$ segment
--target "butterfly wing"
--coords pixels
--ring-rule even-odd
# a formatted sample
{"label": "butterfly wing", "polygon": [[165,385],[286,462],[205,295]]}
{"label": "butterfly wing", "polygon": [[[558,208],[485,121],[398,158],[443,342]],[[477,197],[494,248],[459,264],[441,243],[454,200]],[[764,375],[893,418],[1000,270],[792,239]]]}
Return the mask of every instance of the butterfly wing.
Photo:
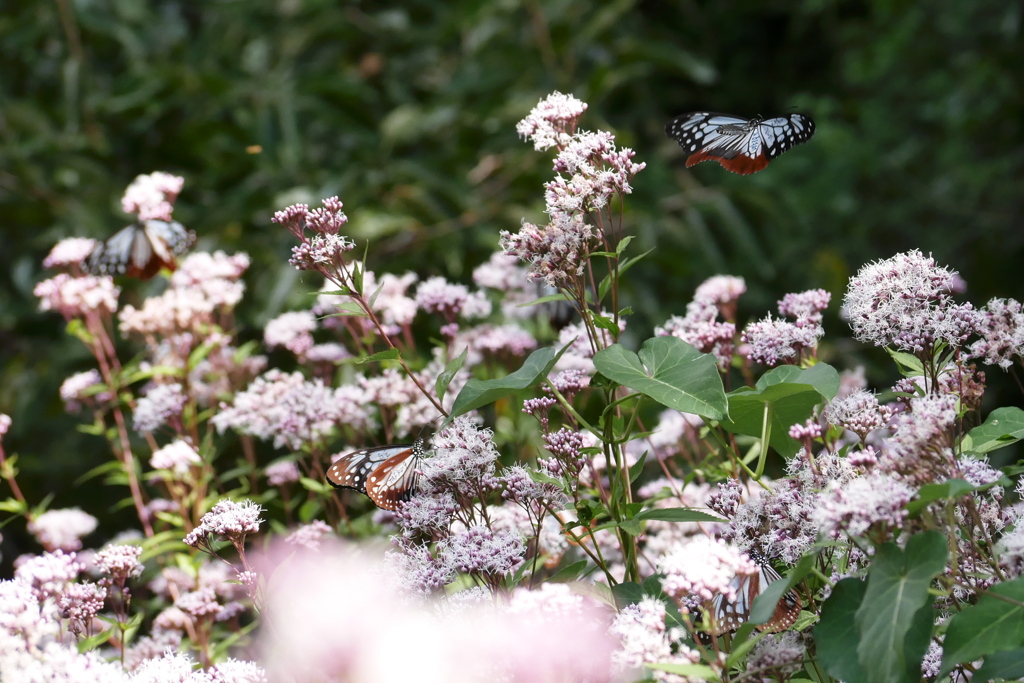
{"label": "butterfly wing", "polygon": [[[770,584],[782,579],[761,554],[752,550],[749,555],[758,563],[759,571],[753,575],[735,578],[733,584],[736,594],[735,601],[727,601],[722,594],[715,596],[712,604],[713,620],[711,634],[716,636],[736,630],[749,620],[753,602]],[[778,632],[788,629],[796,620],[802,608],[802,604],[796,591],[789,590],[780,598],[769,621],[755,627],[762,632]]]}
{"label": "butterfly wing", "polygon": [[802,114],[793,114],[786,117],[780,117],[762,121],[759,126],[768,156],[772,160],[794,146],[808,141],[813,135],[815,131],[815,124],[811,118]]}
{"label": "butterfly wing", "polygon": [[666,126],[666,133],[682,147],[687,156],[686,166],[690,167],[704,161],[716,161],[724,168],[732,172],[746,175],[762,170],[767,166],[770,160],[794,145],[806,141],[813,134],[814,126],[810,118],[799,114],[763,121],[710,112],[695,112],[677,117]]}
{"label": "butterfly wing", "polygon": [[365,449],[346,454],[334,462],[327,472],[327,482],[338,488],[351,488],[369,496],[376,506],[393,511],[401,501],[407,500],[415,493],[419,478],[418,469],[420,457],[423,453],[422,441],[418,441],[412,445],[394,445]]}
{"label": "butterfly wing", "polygon": [[163,268],[174,270],[176,266],[176,257],[186,252],[195,241],[195,234],[177,222],[149,220],[142,223],[134,223],[122,229],[96,247],[87,259],[87,269],[94,274],[121,274],[148,280]]}
{"label": "butterfly wing", "polygon": [[389,458],[371,473],[367,483],[365,492],[378,507],[388,510],[396,510],[400,502],[409,500],[416,491],[419,478],[419,458],[415,453],[415,448],[398,454]]}

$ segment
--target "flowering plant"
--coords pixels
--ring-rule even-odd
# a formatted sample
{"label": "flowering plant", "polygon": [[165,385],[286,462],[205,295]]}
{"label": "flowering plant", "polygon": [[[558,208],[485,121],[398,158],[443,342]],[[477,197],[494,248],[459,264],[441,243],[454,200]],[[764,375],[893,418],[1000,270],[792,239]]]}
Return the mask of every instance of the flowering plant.
{"label": "flowering plant", "polygon": [[[838,371],[820,359],[830,294],[822,289],[786,294],[765,318],[740,326],[737,304],[746,287],[742,277],[714,276],[635,350],[622,337],[630,312],[621,283],[645,255],[632,253],[625,205],[643,165],[608,132],[581,130],[586,104],[557,92],[540,103],[517,128],[540,151],[554,150],[554,178],[545,184],[546,222],[501,232],[501,251],[473,272],[474,288],[435,277],[376,272],[356,258],[341,201],[289,206],[273,217],[297,239],[290,262],[325,281],[310,309],[284,313],[265,325],[264,346],[287,351],[289,367],[275,368],[235,335],[233,311],[243,296],[247,255],[197,252],[181,262],[164,292],[122,307],[112,278],[85,273],[93,243],[72,238],[57,245],[45,263],[63,271],[36,286],[43,308],[59,312],[96,359],[96,367],[68,378],[60,392],[69,410],[92,413],[91,432],[109,441],[115,461],[101,473],[125,487],[141,527],[94,552],[82,542],[98,525],[86,511],[31,505],[17,484],[17,458],[0,450],[0,474],[12,489],[3,509],[24,517],[43,552],[19,559],[15,578],[0,582],[0,679],[32,669],[42,681],[86,666],[97,680],[583,680],[963,680],[1018,676],[1024,634],[990,624],[1020,624],[1024,599],[1023,485],[1016,467],[995,468],[986,458],[1024,435],[1024,413],[1012,406],[981,413],[986,378],[977,361],[1015,371],[1024,350],[1024,313],[1014,300],[993,300],[982,311],[952,298],[964,289],[956,273],[915,250],[867,265],[850,281],[842,311],[859,341],[887,348],[904,377],[884,394],[870,392],[861,369]],[[331,463],[353,450],[417,438],[430,430],[429,447],[387,450],[413,462],[358,460],[359,481],[396,487],[396,510],[375,510],[366,497],[325,484]],[[171,175],[138,178],[123,202],[126,211],[169,218],[183,185]],[[142,342],[142,355],[125,362],[117,354],[115,323],[120,334]],[[11,420],[0,414],[0,445]]]}

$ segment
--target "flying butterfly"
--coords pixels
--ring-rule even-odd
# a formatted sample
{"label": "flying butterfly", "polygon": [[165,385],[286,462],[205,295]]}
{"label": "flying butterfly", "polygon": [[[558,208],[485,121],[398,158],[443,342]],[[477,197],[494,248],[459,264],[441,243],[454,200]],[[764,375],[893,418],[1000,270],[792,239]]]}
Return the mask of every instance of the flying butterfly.
{"label": "flying butterfly", "polygon": [[86,262],[86,269],[93,274],[121,274],[148,280],[165,267],[173,271],[176,267],[176,258],[186,252],[196,241],[196,234],[177,222],[152,219],[134,223],[120,230],[93,249]]}
{"label": "flying butterfly", "polygon": [[[760,569],[750,576],[736,577],[733,584],[736,594],[736,600],[729,602],[721,593],[715,597],[712,604],[713,615],[711,635],[717,636],[736,630],[749,620],[751,608],[755,598],[763,592],[772,583],[781,580],[781,576],[775,571],[761,553],[753,549],[747,552]],[[779,599],[771,619],[767,623],[756,626],[759,631],[773,633],[785,630],[794,624],[803,606],[796,591],[789,590]]]}
{"label": "flying butterfly", "polygon": [[749,119],[725,114],[709,112],[694,112],[678,116],[666,125],[666,133],[680,145],[687,155],[686,166],[690,167],[707,160],[717,161],[722,167],[734,173],[748,175],[766,168],[770,161],[794,146],[808,141],[815,133],[815,125],[811,118],[802,114],[796,114],[764,120],[759,118]]}
{"label": "flying butterfly", "polygon": [[409,500],[416,492],[420,476],[419,465],[425,452],[423,439],[418,439],[411,445],[390,445],[359,450],[342,456],[327,470],[327,482],[337,488],[350,488],[366,495],[379,507],[386,510],[395,510],[400,502]]}

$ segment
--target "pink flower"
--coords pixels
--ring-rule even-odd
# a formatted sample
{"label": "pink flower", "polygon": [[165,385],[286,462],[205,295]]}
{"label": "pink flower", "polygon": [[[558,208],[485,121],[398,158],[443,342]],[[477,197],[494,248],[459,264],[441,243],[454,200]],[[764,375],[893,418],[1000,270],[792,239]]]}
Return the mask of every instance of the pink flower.
{"label": "pink flower", "polygon": [[312,312],[308,311],[296,311],[283,313],[267,323],[264,332],[264,341],[269,347],[282,346],[296,355],[301,357],[312,348],[314,341],[311,333],[316,329],[316,321]]}
{"label": "pink flower", "polygon": [[140,310],[129,304],[119,314],[121,332],[126,335],[133,333],[167,336],[188,332],[200,335],[212,325],[215,306],[199,289],[191,288],[182,289],[170,288],[160,295],[146,299]]}
{"label": "pink flower", "polygon": [[78,508],[49,510],[32,519],[29,524],[29,530],[47,551],[51,551],[59,549],[67,552],[80,550],[82,546],[81,538],[91,533],[96,529],[98,522],[96,518]]}
{"label": "pink flower", "polygon": [[68,377],[62,384],[60,388],[60,394],[69,412],[81,409],[82,404],[107,403],[112,397],[111,393],[105,390],[105,386],[100,374],[95,368]]}
{"label": "pink flower", "polygon": [[268,482],[272,486],[282,486],[288,483],[293,483],[299,481],[301,474],[298,466],[294,460],[282,460],[271,464],[266,467],[265,472]]}
{"label": "pink flower", "polygon": [[51,278],[38,283],[34,289],[34,295],[41,299],[40,304],[41,311],[54,310],[59,312],[67,319],[82,317],[88,313],[113,314],[117,309],[117,300],[121,289],[115,286],[110,275],[98,276],[88,275],[75,277],[65,273],[61,273]]}
{"label": "pink flower", "polygon": [[611,642],[604,633],[609,617],[599,607],[571,594],[565,586],[551,586],[534,596],[513,597],[512,604],[530,597],[530,609],[495,610],[494,601],[464,601],[459,608],[440,612],[410,602],[397,593],[365,555],[332,541],[316,553],[296,552],[289,562],[278,564],[295,549],[277,549],[260,561],[263,575],[272,577],[264,616],[276,627],[264,630],[261,651],[267,653],[268,672],[272,679],[288,677],[300,680],[342,680],[360,683],[375,681],[492,681],[498,678],[526,681],[571,680],[608,680]]}
{"label": "pink flower", "polygon": [[257,533],[262,520],[260,515],[263,511],[263,507],[249,500],[238,503],[225,499],[217,503],[200,521],[200,525],[191,531],[184,540],[187,545],[198,547],[208,541],[208,537],[212,535],[221,536],[233,542],[236,546],[240,546],[246,535]]}
{"label": "pink flower", "polygon": [[764,320],[749,324],[742,334],[741,340],[749,344],[748,354],[751,359],[769,366],[773,366],[783,363],[794,363],[798,361],[802,350],[815,348],[824,333],[823,327],[810,323],[803,327],[779,320],[773,320],[770,314]]}
{"label": "pink flower", "polygon": [[530,140],[538,152],[552,147],[566,145],[570,136],[575,130],[577,121],[587,109],[587,104],[570,95],[564,95],[556,91],[543,100],[531,111],[529,115],[517,124],[516,129],[519,135]]}
{"label": "pink flower", "polygon": [[[620,640],[620,647],[612,654],[612,660],[620,671],[643,668],[645,664],[663,663],[694,664],[700,661],[700,653],[676,642],[675,634],[666,629],[665,619],[666,613],[665,604],[655,598],[645,597],[638,603],[630,605],[618,612],[608,632]],[[655,670],[650,674],[657,681],[675,681],[680,679],[671,674]]]}
{"label": "pink flower", "polygon": [[168,470],[174,473],[179,479],[188,475],[191,468],[200,465],[202,461],[198,453],[190,444],[178,438],[170,444],[154,452],[149,462],[151,467],[158,470]]}
{"label": "pink flower", "polygon": [[15,571],[15,578],[25,582],[32,587],[33,591],[39,600],[59,596],[64,590],[67,584],[75,580],[83,569],[83,565],[77,561],[75,552],[64,553],[61,549],[38,556],[33,557],[20,564]]}
{"label": "pink flower", "polygon": [[313,522],[299,527],[286,537],[285,542],[289,544],[302,547],[314,552],[319,549],[323,538],[333,533],[331,527],[321,520],[314,520]]}
{"label": "pink flower", "polygon": [[955,285],[955,272],[936,265],[933,257],[925,257],[917,249],[862,267],[850,281],[844,302],[844,313],[854,332],[856,339],[882,346],[892,345],[898,349],[914,353],[929,353],[936,343],[942,342],[954,347],[960,346],[979,328],[982,318],[969,304],[955,305],[949,295]]}
{"label": "pink flower", "polygon": [[822,533],[833,538],[839,538],[842,532],[850,536],[862,536],[872,525],[879,525],[890,530],[902,529],[904,519],[908,513],[903,507],[915,494],[915,490],[890,476],[882,473],[873,473],[855,479],[841,487],[835,485],[820,497],[818,509],[814,512],[814,520],[819,526]]}
{"label": "pink flower", "polygon": [[235,394],[233,406],[224,406],[211,420],[220,433],[229,428],[263,439],[273,439],[275,447],[288,446],[296,450],[306,443],[317,442],[327,437],[338,424],[345,424],[358,431],[373,429],[374,423],[365,399],[365,392],[358,387],[347,385],[335,389],[325,386],[321,380],[308,381],[298,372],[289,374],[273,369],[253,381],[246,390]]}
{"label": "pink flower", "polygon": [[970,346],[971,357],[983,358],[985,364],[996,364],[1005,371],[1012,366],[1015,359],[1019,359],[1024,353],[1024,311],[1020,302],[1013,299],[994,299],[990,300],[981,314],[979,334],[983,337]]}
{"label": "pink flower", "polygon": [[820,325],[822,321],[822,314],[830,302],[831,294],[823,289],[815,289],[799,293],[790,293],[785,295],[783,299],[778,302],[778,309],[780,314],[794,318],[798,327],[809,325]]}
{"label": "pink flower", "polygon": [[205,252],[194,252],[181,262],[171,278],[171,287],[177,289],[194,289],[199,291],[204,299],[217,309],[232,309],[240,302],[245,290],[245,285],[240,278],[250,265],[250,260],[247,254],[241,252],[229,256],[224,251],[218,251],[212,254]]}
{"label": "pink flower", "polygon": [[655,336],[676,336],[702,352],[714,354],[720,369],[728,368],[732,360],[736,328],[733,323],[716,321],[720,309],[713,303],[696,299],[688,305],[685,317],[673,316],[668,319],[663,327],[655,327]]}
{"label": "pink flower", "polygon": [[692,595],[705,602],[720,594],[727,600],[732,601],[736,596],[736,576],[750,576],[758,571],[757,565],[746,554],[722,541],[704,536],[698,536],[685,545],[680,546],[661,557],[657,564],[659,572],[663,573],[662,585],[667,595],[680,602]]}
{"label": "pink flower", "polygon": [[122,208],[125,213],[138,215],[139,220],[143,221],[153,219],[170,221],[174,203],[183,186],[184,178],[161,172],[154,172],[146,175],[139,175],[128,187],[122,199]]}
{"label": "pink flower", "polygon": [[81,265],[89,256],[97,244],[97,241],[91,238],[79,238],[73,237],[60,240],[51,250],[47,257],[43,261],[43,266],[47,268],[64,268]]}
{"label": "pink flower", "polygon": [[858,435],[863,443],[869,433],[886,425],[892,411],[882,408],[874,394],[863,390],[859,390],[844,396],[838,396],[827,405],[823,413],[824,419],[831,425],[839,426],[849,430]]}
{"label": "pink flower", "polygon": [[187,401],[183,387],[176,383],[157,385],[151,388],[146,395],[138,399],[133,415],[133,426],[136,431],[142,433],[149,433],[171,422],[180,417]]}
{"label": "pink flower", "polygon": [[736,302],[741,295],[746,292],[745,278],[725,275],[716,275],[706,280],[697,287],[694,296],[694,302],[711,304],[721,309],[731,306],[734,308]]}
{"label": "pink flower", "polygon": [[142,553],[142,547],[131,545],[108,545],[97,553],[94,559],[97,568],[103,573],[112,577],[116,583],[122,584],[128,579],[141,575],[143,566],[139,559]]}
{"label": "pink flower", "polygon": [[451,321],[457,316],[461,316],[467,319],[485,317],[491,313],[491,305],[481,292],[470,293],[467,287],[463,285],[450,283],[441,277],[434,277],[419,283],[416,294],[416,302],[418,306],[428,313],[436,313]]}

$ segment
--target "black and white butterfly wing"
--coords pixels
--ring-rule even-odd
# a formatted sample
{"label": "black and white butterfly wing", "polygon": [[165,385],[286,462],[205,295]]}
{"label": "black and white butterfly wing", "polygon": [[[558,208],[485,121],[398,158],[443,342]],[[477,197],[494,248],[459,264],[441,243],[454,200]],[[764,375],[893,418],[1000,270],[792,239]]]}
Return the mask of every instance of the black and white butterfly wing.
{"label": "black and white butterfly wing", "polygon": [[808,116],[801,114],[793,114],[788,116],[769,119],[760,122],[759,127],[767,155],[772,160],[794,146],[808,141],[813,135],[815,131],[815,124]]}
{"label": "black and white butterfly wing", "polygon": [[794,145],[805,141],[813,135],[814,125],[810,118],[800,114],[771,119],[764,121],[711,112],[694,112],[675,118],[666,127],[667,135],[677,141],[687,157],[686,166],[690,167],[704,161],[716,161],[725,169],[740,174],[750,174],[764,169],[771,160]]}
{"label": "black and white butterfly wing", "polygon": [[394,445],[365,449],[346,454],[334,462],[327,472],[327,482],[338,488],[350,488],[367,495],[379,507],[389,510],[395,510],[400,502],[407,500],[416,492],[419,476],[418,470],[420,458],[423,454],[422,440],[410,445]]}
{"label": "black and white butterfly wing", "polygon": [[185,253],[195,241],[195,234],[176,221],[148,220],[140,223],[134,223],[122,229],[95,247],[86,262],[88,271],[95,274],[126,275],[143,279],[149,279],[163,268],[175,270],[177,257]]}

